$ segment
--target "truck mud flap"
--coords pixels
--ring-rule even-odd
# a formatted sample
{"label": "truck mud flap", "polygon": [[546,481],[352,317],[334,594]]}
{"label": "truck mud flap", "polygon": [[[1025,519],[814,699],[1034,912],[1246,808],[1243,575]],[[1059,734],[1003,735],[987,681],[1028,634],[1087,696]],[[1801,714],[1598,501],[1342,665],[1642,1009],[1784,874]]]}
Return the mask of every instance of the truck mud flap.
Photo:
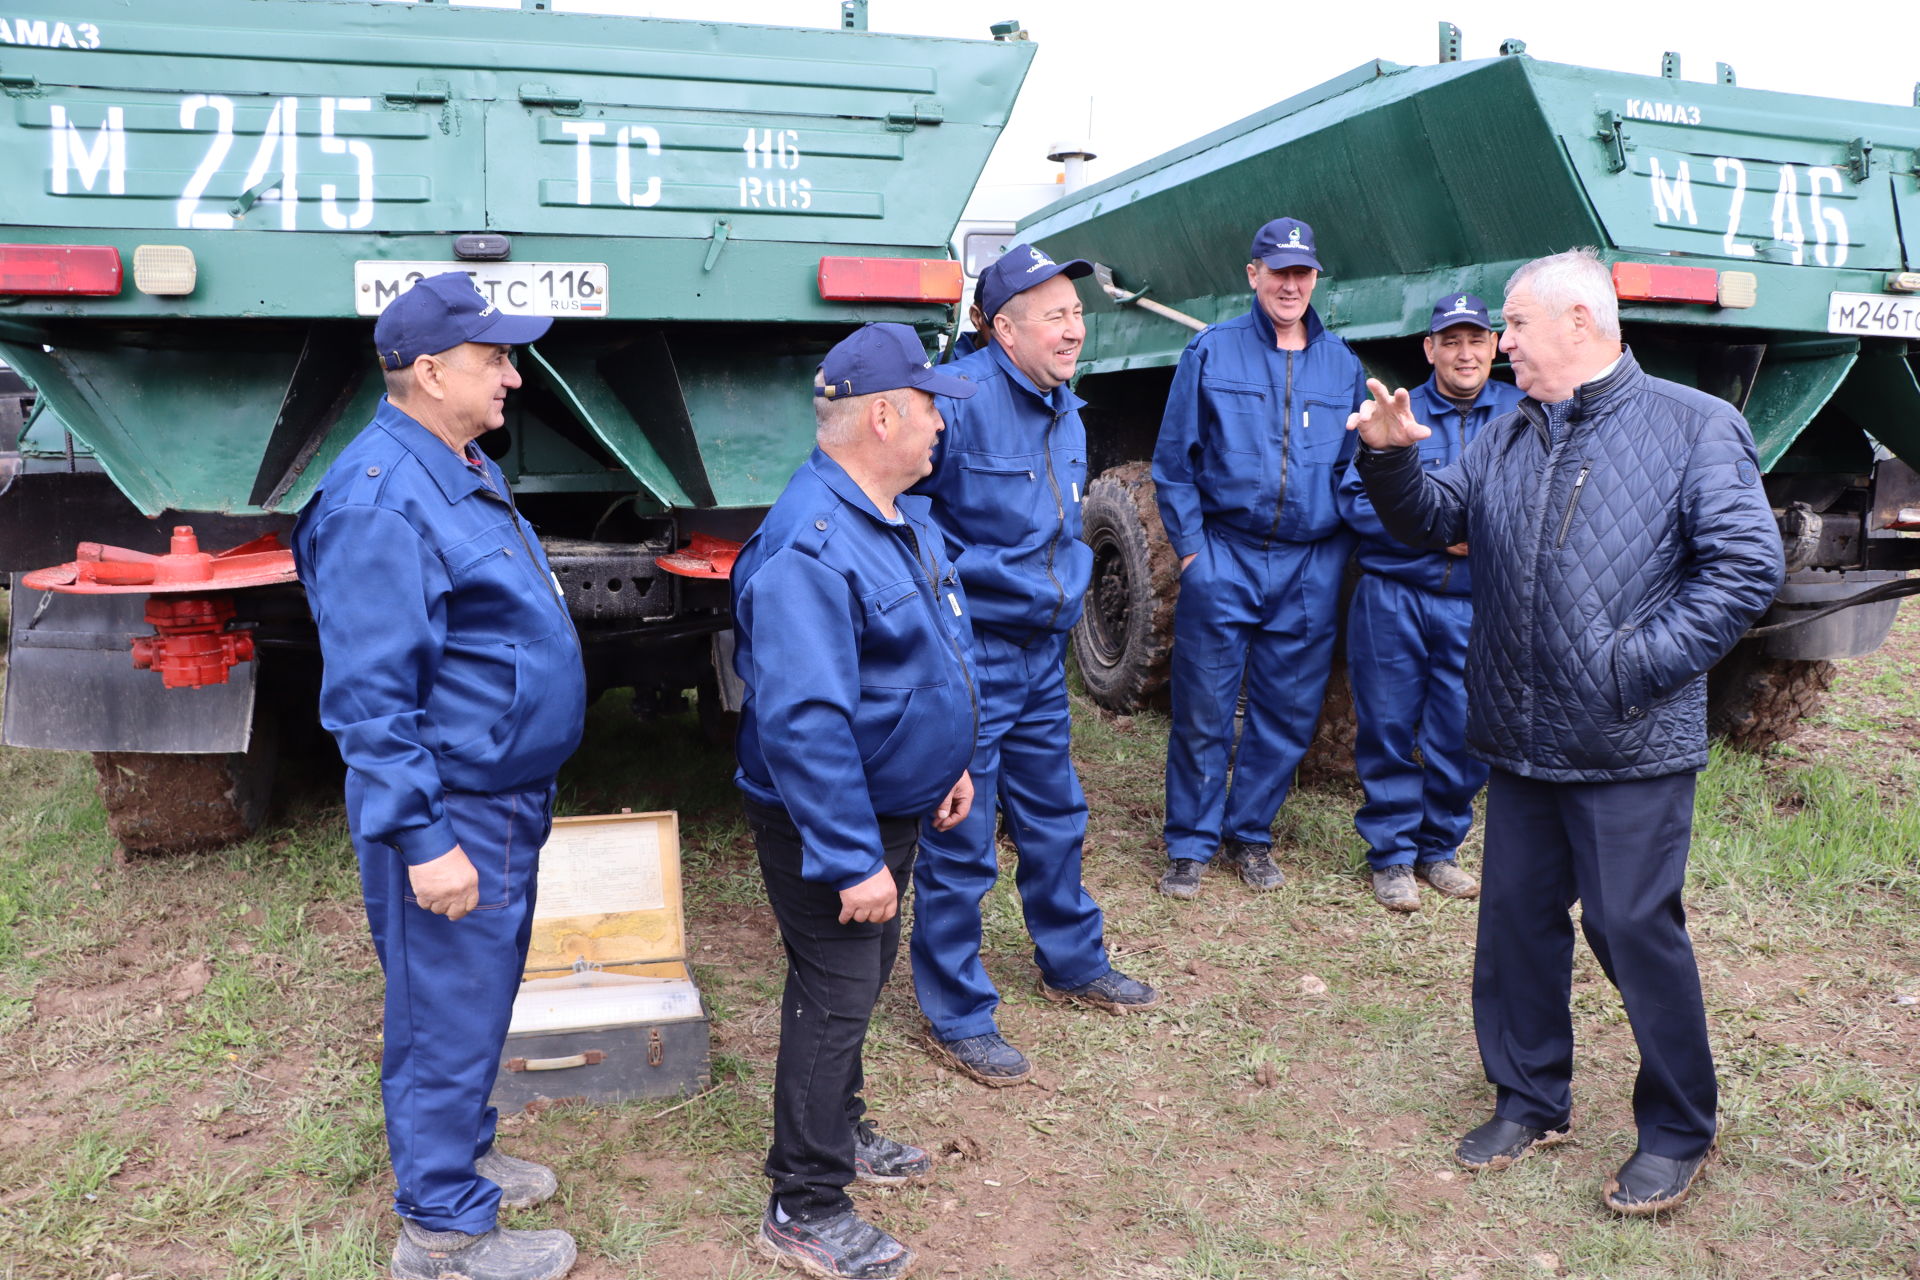
{"label": "truck mud flap", "polygon": [[132,638],[152,631],[144,617],[144,595],[87,596],[46,593],[22,588],[14,576],[4,713],[0,721],[0,740],[9,746],[36,749],[157,753],[240,753],[249,745],[259,663],[243,662],[232,669],[228,683],[189,690],[167,690],[158,674],[133,668],[130,652]]}

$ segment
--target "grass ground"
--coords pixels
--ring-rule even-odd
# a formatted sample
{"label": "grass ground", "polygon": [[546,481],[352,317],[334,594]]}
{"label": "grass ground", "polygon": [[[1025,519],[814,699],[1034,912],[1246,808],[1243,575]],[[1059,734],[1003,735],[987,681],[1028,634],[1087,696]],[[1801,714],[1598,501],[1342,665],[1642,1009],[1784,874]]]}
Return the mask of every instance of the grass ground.
{"label": "grass ground", "polygon": [[[1166,990],[1164,1009],[1128,1020],[1062,1009],[1036,997],[1016,898],[1003,886],[986,903],[989,965],[1005,996],[1001,1026],[1039,1065],[1033,1085],[990,1093],[932,1065],[918,1048],[911,991],[896,979],[868,1041],[872,1104],[886,1129],[941,1153],[931,1185],[859,1195],[865,1211],[924,1251],[920,1274],[1012,1280],[1058,1277],[1592,1277],[1920,1277],[1920,860],[1920,678],[1920,612],[1910,611],[1888,648],[1846,665],[1827,709],[1799,740],[1764,756],[1717,757],[1700,785],[1690,903],[1723,1085],[1723,1140],[1697,1200],[1668,1222],[1615,1222],[1597,1206],[1599,1184],[1631,1150],[1632,1040],[1614,994],[1582,945],[1573,990],[1579,1048],[1575,1142],[1498,1175],[1475,1178],[1451,1167],[1450,1142],[1489,1111],[1466,1002],[1475,906],[1440,902],[1404,919],[1377,910],[1359,879],[1350,789],[1297,793],[1276,828],[1288,887],[1261,897],[1217,876],[1187,905],[1154,894],[1165,720],[1078,711],[1074,745],[1093,808],[1087,867],[1118,963]],[[84,758],[0,750],[0,1276],[20,1280],[201,1277],[328,1280],[381,1275],[393,1230],[377,1091],[379,983],[332,778],[293,779],[258,837],[220,854],[117,864]],[[556,1106],[505,1122],[508,1149],[555,1165],[564,1194],[516,1224],[568,1226],[581,1241],[580,1277],[769,1277],[747,1246],[761,1200],[780,968],[778,944],[720,755],[702,745],[690,716],[637,727],[614,699],[594,709],[588,745],[562,782],[566,810],[680,809],[693,957],[715,1017],[715,1089],[683,1105]]]}

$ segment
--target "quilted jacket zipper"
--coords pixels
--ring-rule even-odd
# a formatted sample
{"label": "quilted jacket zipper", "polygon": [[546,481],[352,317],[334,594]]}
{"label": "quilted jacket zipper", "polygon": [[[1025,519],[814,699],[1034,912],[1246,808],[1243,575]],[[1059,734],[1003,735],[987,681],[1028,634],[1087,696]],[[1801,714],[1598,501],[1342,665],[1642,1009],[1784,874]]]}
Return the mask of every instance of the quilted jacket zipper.
{"label": "quilted jacket zipper", "polygon": [[1565,514],[1562,520],[1555,545],[1556,550],[1562,549],[1567,539],[1581,493],[1593,465],[1589,462],[1584,462],[1575,480]]}

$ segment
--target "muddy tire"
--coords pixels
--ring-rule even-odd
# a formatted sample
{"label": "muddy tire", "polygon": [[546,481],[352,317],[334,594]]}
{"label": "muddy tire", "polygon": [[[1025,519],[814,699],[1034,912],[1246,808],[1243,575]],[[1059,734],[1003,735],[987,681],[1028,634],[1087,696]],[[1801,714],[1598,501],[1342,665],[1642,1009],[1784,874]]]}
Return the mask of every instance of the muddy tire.
{"label": "muddy tire", "polygon": [[1357,723],[1342,643],[1334,658],[1318,723],[1297,775],[1299,785],[1316,788],[1354,782],[1356,777],[1354,754]]}
{"label": "muddy tire", "polygon": [[1756,751],[1789,739],[1797,733],[1804,717],[1816,709],[1830,686],[1836,668],[1831,661],[1777,658],[1766,655],[1755,641],[1743,641],[1708,673],[1707,725],[1709,734],[1740,750]]}
{"label": "muddy tire", "polygon": [[258,828],[265,815],[278,753],[273,733],[257,719],[250,748],[242,754],[167,754],[128,752],[93,752],[99,794],[113,838],[130,854],[170,854],[220,848],[247,838]]}
{"label": "muddy tire", "polygon": [[1137,709],[1167,682],[1179,566],[1155,507],[1154,488],[1147,463],[1133,462],[1109,469],[1090,482],[1082,505],[1083,537],[1094,552],[1093,573],[1082,617],[1072,630],[1073,649],[1089,696],[1103,708],[1125,714]]}

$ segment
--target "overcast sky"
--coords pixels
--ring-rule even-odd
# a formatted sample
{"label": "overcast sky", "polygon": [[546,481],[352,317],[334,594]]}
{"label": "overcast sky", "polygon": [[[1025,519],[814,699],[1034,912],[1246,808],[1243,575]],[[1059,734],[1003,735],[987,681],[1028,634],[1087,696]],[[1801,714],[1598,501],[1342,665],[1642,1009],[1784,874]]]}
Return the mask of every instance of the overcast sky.
{"label": "overcast sky", "polygon": [[[1540,59],[1658,75],[1662,52],[1680,52],[1684,79],[1711,81],[1718,61],[1731,63],[1742,86],[1909,105],[1920,73],[1920,0],[1846,0],[1686,3],[1673,0],[1611,0],[1606,4],[1336,0],[1153,0],[870,0],[872,30],[985,38],[993,21],[1017,17],[1040,49],[1008,128],[983,180],[989,183],[1047,182],[1057,169],[1044,159],[1051,142],[1092,134],[1094,181],[1375,58],[1416,65],[1436,60],[1438,22],[1444,17],[1462,28],[1465,58],[1494,57],[1503,38],[1519,38]],[[557,0],[556,8],[584,7],[662,17],[815,26],[838,25],[839,0]]]}

